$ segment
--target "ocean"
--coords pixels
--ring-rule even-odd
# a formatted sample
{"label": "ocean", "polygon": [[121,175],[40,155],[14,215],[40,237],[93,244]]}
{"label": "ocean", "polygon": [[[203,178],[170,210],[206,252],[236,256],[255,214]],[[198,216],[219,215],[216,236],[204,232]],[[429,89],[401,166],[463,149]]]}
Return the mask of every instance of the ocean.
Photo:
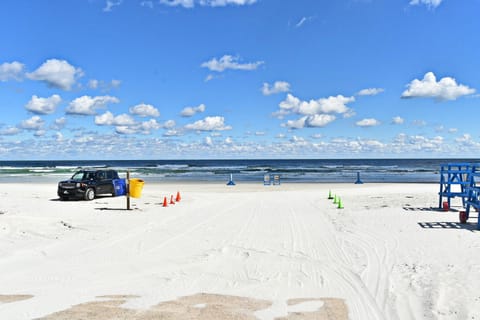
{"label": "ocean", "polygon": [[82,168],[110,168],[118,170],[121,177],[125,177],[126,171],[130,171],[131,176],[154,182],[169,181],[228,182],[232,173],[235,182],[257,182],[262,183],[265,175],[279,175],[282,182],[294,182],[317,183],[331,182],[354,183],[358,172],[363,182],[396,182],[435,183],[439,182],[439,169],[441,164],[462,162],[479,163],[480,159],[283,159],[267,159],[261,160],[250,160],[87,160],[25,161],[0,161],[0,183],[23,182],[50,182],[68,179],[74,172]]}

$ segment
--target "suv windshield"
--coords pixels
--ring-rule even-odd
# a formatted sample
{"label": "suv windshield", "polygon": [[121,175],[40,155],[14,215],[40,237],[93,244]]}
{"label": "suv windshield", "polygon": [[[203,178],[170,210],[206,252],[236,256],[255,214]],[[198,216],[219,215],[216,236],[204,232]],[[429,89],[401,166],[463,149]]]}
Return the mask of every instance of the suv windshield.
{"label": "suv windshield", "polygon": [[94,172],[78,172],[74,174],[71,179],[77,181],[87,180],[95,178],[94,177]]}

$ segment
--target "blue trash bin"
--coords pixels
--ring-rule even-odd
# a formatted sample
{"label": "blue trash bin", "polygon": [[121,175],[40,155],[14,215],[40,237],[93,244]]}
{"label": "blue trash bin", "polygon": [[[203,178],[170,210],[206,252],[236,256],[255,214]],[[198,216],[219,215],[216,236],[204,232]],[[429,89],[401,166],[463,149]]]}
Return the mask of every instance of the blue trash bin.
{"label": "blue trash bin", "polygon": [[122,196],[126,195],[126,179],[114,179],[113,181],[114,189],[115,193],[114,196]]}

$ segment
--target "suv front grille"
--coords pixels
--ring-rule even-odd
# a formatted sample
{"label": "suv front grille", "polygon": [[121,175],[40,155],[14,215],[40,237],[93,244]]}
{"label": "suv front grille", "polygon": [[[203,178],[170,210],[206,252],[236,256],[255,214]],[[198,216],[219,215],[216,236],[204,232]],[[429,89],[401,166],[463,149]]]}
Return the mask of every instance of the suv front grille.
{"label": "suv front grille", "polygon": [[61,188],[68,189],[75,189],[75,185],[77,184],[73,183],[61,183],[60,186]]}

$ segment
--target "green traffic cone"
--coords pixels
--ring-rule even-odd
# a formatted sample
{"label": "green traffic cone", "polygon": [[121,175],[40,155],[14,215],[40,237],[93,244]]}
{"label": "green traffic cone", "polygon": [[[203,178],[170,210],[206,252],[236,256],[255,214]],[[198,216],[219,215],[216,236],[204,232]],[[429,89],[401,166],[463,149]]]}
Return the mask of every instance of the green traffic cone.
{"label": "green traffic cone", "polygon": [[333,202],[334,204],[338,204],[338,199],[336,195],[335,194]]}
{"label": "green traffic cone", "polygon": [[343,209],[344,208],[342,202],[340,198],[338,198],[338,207],[336,208],[341,209]]}
{"label": "green traffic cone", "polygon": [[328,200],[329,198],[330,200],[333,199],[331,192],[331,190],[329,190]]}

